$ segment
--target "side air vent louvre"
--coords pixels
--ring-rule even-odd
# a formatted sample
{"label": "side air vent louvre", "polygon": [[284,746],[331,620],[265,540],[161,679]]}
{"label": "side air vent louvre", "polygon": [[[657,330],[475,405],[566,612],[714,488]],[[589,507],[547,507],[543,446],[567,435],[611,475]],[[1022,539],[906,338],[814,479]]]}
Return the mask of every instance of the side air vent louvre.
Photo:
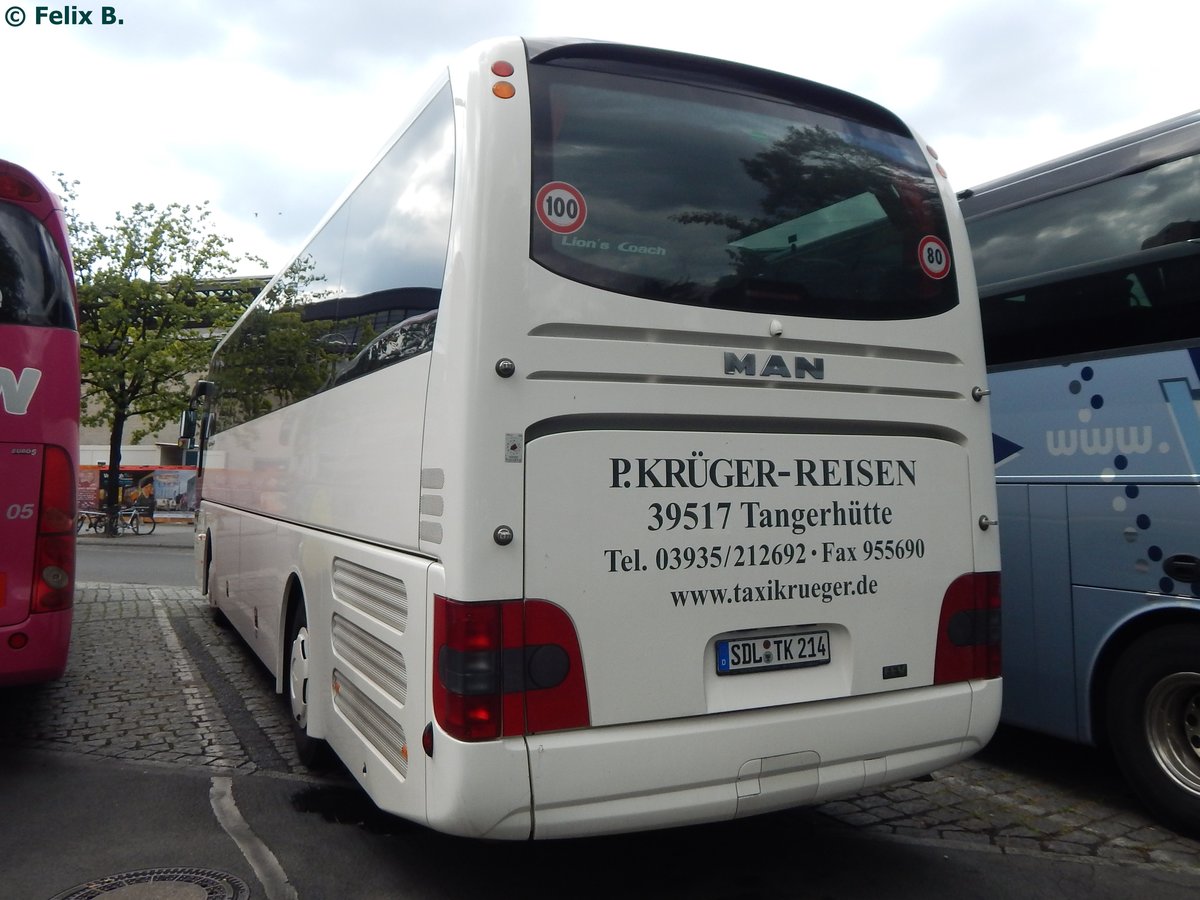
{"label": "side air vent louvre", "polygon": [[407,698],[407,677],[406,664],[402,654],[341,616],[335,613],[332,624],[333,648],[337,657],[363,674],[382,692],[392,697],[403,707]]}
{"label": "side air vent louvre", "polygon": [[403,728],[360,690],[340,671],[335,669],[333,674],[334,688],[334,706],[338,711],[388,763],[402,778],[406,778],[408,769],[408,749]]}
{"label": "side air vent louvre", "polygon": [[407,592],[403,581],[372,570],[340,558],[335,558],[333,564],[332,586],[335,599],[401,632],[407,629],[408,609]]}

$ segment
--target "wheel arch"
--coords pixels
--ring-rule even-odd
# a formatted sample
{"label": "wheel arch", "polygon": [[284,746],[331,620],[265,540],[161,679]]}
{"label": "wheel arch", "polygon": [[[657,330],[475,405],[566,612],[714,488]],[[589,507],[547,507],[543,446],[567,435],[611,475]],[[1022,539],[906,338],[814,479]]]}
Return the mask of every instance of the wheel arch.
{"label": "wheel arch", "polygon": [[290,649],[288,638],[295,618],[300,610],[306,610],[306,604],[304,590],[298,573],[294,572],[288,576],[284,586],[281,608],[281,618],[278,624],[278,635],[279,657],[274,668],[276,673],[276,693],[282,693],[286,690],[287,660]]}
{"label": "wheel arch", "polygon": [[209,602],[211,606],[216,606],[209,594],[210,590],[211,574],[213,558],[212,543],[213,545],[213,537],[211,529],[206,529],[204,539],[203,562],[201,570],[201,582],[200,587],[203,594],[209,597]]}
{"label": "wheel arch", "polygon": [[1200,606],[1169,606],[1148,610],[1126,621],[1108,637],[1099,653],[1091,673],[1088,692],[1088,720],[1091,730],[1092,741],[1096,746],[1107,749],[1109,745],[1107,717],[1107,701],[1112,673],[1123,653],[1137,641],[1149,633],[1166,628],[1190,624],[1200,624]]}

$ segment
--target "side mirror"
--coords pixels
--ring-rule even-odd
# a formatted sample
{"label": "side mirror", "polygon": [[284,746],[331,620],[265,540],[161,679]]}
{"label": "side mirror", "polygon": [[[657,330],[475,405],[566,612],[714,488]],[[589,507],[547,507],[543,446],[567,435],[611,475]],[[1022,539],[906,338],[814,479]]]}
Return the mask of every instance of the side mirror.
{"label": "side mirror", "polygon": [[196,410],[192,407],[188,407],[181,415],[179,427],[179,439],[180,445],[187,446],[196,438]]}

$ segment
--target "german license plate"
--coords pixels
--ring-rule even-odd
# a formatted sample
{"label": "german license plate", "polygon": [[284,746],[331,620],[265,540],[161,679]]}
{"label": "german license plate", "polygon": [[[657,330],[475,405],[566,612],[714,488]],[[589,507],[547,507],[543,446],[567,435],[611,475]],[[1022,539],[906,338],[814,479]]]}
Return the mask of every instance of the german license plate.
{"label": "german license plate", "polygon": [[718,675],[732,675],[758,671],[805,667],[827,664],[831,661],[828,631],[804,631],[762,637],[721,640],[716,643],[716,670]]}

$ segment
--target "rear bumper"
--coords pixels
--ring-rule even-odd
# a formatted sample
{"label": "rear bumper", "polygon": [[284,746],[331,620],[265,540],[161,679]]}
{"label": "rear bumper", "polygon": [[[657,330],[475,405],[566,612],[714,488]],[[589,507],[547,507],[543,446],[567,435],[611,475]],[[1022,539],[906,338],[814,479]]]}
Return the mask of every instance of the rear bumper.
{"label": "rear bumper", "polygon": [[[34,614],[16,625],[0,627],[0,686],[51,681],[60,678],[65,671],[71,632],[72,610]],[[13,641],[20,641],[19,634],[24,636],[24,646],[14,650]]]}
{"label": "rear bumper", "polygon": [[998,723],[1002,683],[998,680],[951,684],[826,702],[679,720],[533,736],[528,738],[536,838],[572,837],[712,822],[821,802],[887,783],[919,776],[972,755],[988,742]]}

